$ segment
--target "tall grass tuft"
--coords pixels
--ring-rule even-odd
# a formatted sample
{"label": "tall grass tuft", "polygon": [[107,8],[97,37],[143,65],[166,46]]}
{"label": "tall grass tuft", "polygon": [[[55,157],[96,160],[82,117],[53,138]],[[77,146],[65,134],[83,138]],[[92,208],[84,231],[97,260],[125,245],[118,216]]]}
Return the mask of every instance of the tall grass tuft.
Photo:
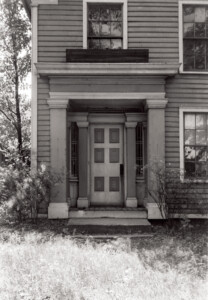
{"label": "tall grass tuft", "polygon": [[[183,264],[176,267],[161,259],[156,262],[155,260],[158,255],[165,257],[165,248],[161,247],[160,253],[153,253],[152,250],[132,251],[129,246],[129,242],[123,239],[112,242],[99,244],[88,241],[83,243],[73,241],[68,237],[48,237],[45,239],[43,234],[31,233],[27,233],[23,238],[14,234],[8,239],[0,243],[0,299],[3,300],[75,300],[117,300],[195,300],[203,300],[207,299],[208,289],[206,282],[206,278],[202,278],[185,268]],[[180,249],[179,258],[183,261],[183,256],[187,254]]]}

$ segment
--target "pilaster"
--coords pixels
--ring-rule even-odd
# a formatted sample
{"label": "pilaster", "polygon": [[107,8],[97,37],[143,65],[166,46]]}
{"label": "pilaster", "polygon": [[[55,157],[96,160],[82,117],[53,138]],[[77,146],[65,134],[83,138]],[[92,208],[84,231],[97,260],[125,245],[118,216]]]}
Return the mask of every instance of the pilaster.
{"label": "pilaster", "polygon": [[[148,184],[148,189],[156,189],[157,182],[156,175],[152,170],[152,166],[154,169],[154,165],[160,162],[165,163],[165,108],[169,100],[164,98],[160,100],[156,99],[146,99],[146,108],[148,111],[148,115],[147,138],[147,148],[148,156],[147,158],[149,167],[147,176],[148,178],[147,182]],[[148,202],[147,206],[148,210],[148,219],[157,219],[160,214],[159,210],[154,200],[149,194],[148,197]]]}
{"label": "pilaster", "polygon": [[51,168],[53,172],[59,176],[61,180],[56,184],[52,187],[51,194],[50,204],[48,210],[48,218],[54,219],[59,218],[68,218],[67,190],[66,176],[67,168],[67,155],[66,151],[67,145],[67,113],[68,99],[49,99],[48,102],[50,110],[50,136],[51,162]]}

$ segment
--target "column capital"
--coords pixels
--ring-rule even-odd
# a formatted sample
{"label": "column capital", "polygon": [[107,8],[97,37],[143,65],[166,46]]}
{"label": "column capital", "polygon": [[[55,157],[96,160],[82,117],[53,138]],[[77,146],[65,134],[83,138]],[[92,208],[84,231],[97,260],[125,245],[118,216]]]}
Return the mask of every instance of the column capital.
{"label": "column capital", "polygon": [[135,128],[137,126],[137,122],[125,122],[125,127],[128,128]]}
{"label": "column capital", "polygon": [[47,102],[48,104],[50,109],[67,109],[69,100],[67,99],[48,99]]}
{"label": "column capital", "polygon": [[166,98],[164,99],[146,99],[145,108],[148,109],[164,109],[166,106],[168,102],[168,99]]}
{"label": "column capital", "polygon": [[77,122],[77,126],[80,128],[85,128],[89,126],[89,122],[85,122],[87,121],[83,122]]}

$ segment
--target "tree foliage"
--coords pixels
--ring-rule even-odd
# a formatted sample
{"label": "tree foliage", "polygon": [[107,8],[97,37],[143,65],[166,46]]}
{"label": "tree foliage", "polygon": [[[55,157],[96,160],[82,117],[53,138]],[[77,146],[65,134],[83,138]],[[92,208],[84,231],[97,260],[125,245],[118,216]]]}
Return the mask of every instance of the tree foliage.
{"label": "tree foliage", "polygon": [[24,92],[25,79],[30,71],[31,66],[30,53],[31,27],[20,0],[3,0],[0,9],[1,30],[0,34],[1,50],[0,64],[1,69],[0,74],[0,132],[1,138],[0,145],[1,149],[5,151],[6,154],[17,149],[20,155],[24,148],[28,149],[30,144],[29,140],[30,130],[30,105],[29,101],[30,96]]}

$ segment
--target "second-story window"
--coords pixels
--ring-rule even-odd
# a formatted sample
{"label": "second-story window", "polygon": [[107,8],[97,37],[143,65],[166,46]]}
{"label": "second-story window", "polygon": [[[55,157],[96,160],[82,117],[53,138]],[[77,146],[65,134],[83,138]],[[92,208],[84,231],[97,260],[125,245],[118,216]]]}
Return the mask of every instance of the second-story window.
{"label": "second-story window", "polygon": [[204,71],[208,71],[208,5],[197,5],[190,4],[192,5],[183,5],[183,53],[184,71],[198,71],[202,72]]}
{"label": "second-story window", "polygon": [[123,48],[123,27],[122,4],[109,4],[111,3],[103,4],[92,4],[88,4],[88,34],[87,38],[88,42],[88,49],[119,49]]}

